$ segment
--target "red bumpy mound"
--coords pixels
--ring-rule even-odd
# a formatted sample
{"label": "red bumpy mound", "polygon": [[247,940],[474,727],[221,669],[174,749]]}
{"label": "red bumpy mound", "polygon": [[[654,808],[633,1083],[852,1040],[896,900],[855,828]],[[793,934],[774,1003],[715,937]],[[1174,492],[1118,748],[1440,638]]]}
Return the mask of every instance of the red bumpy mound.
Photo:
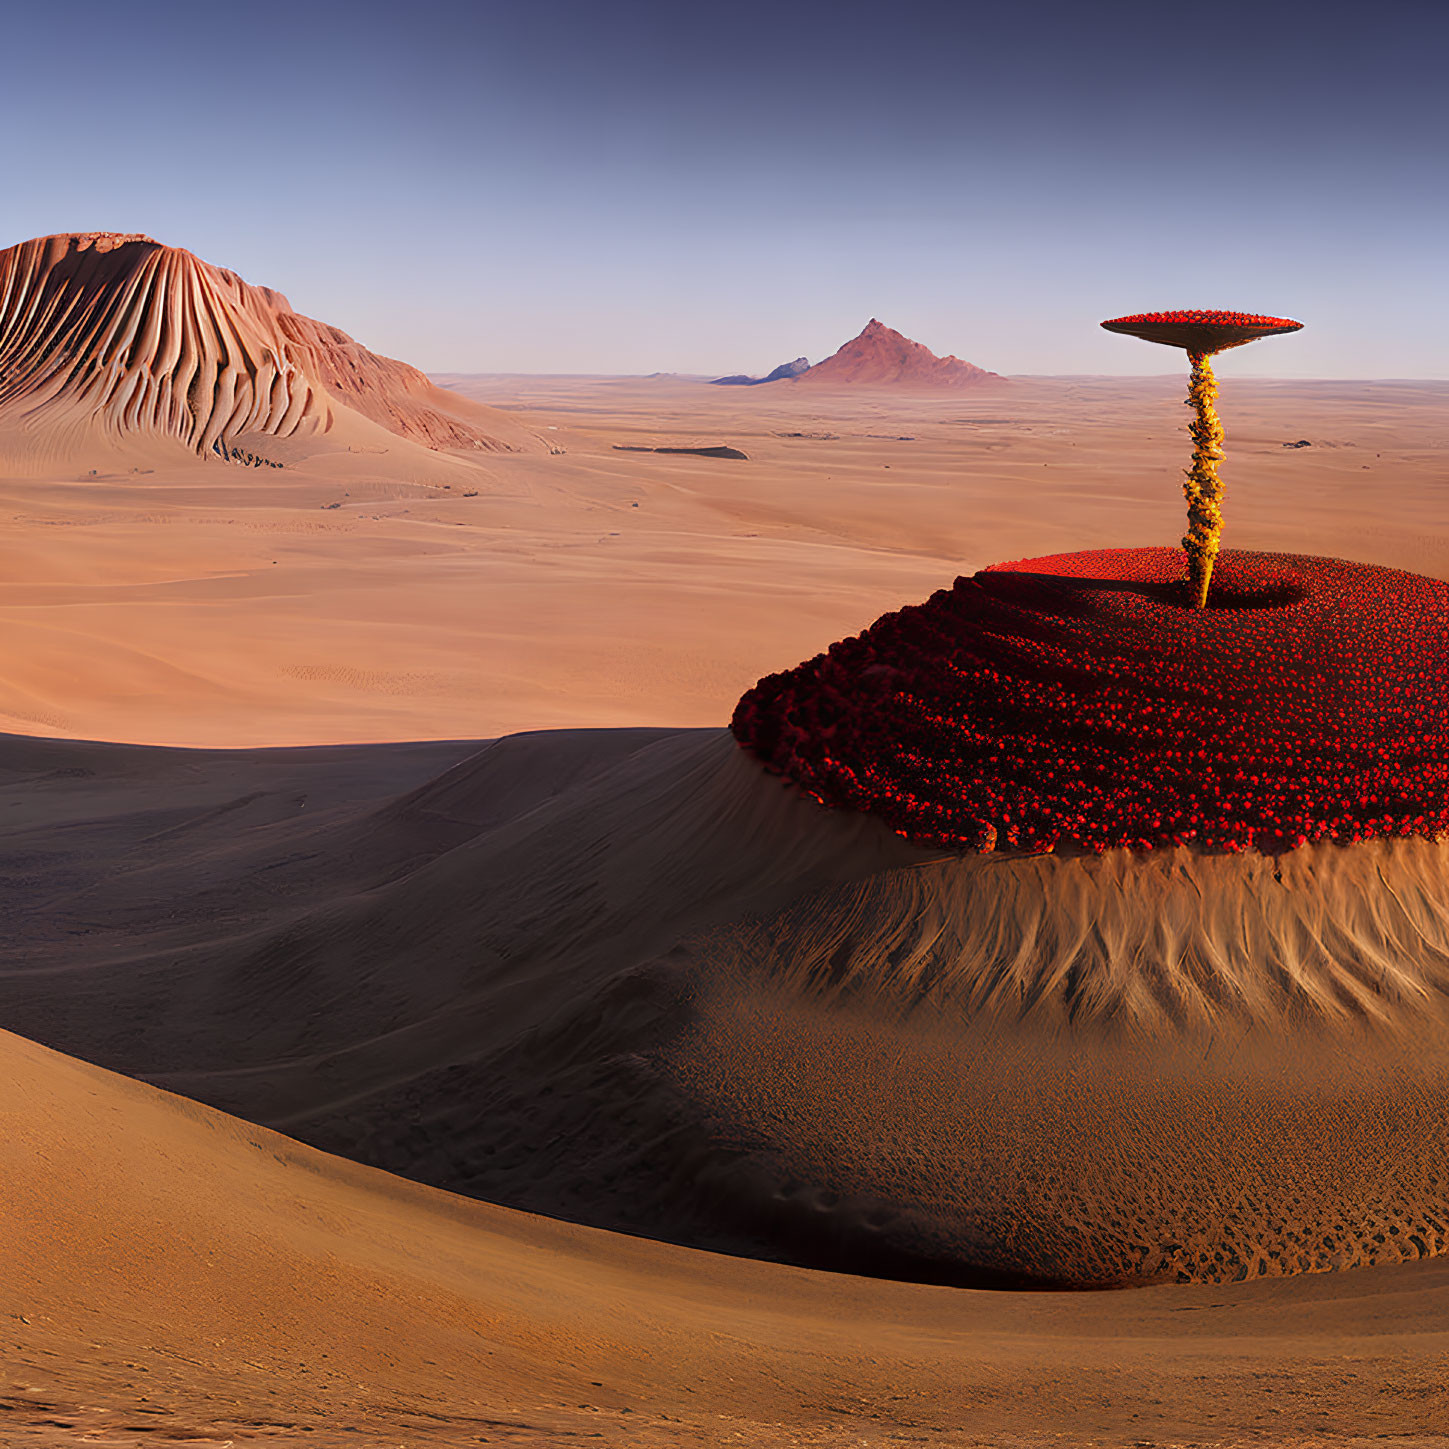
{"label": "red bumpy mound", "polygon": [[1038,852],[1073,843],[1087,850],[1156,848],[1192,842],[1205,849],[1280,852],[1311,840],[1449,834],[1449,584],[1415,575],[1331,559],[1224,551],[1206,610],[1189,608],[1180,551],[1145,549],[1071,554],[999,565],[890,615],[793,670],[766,677],[740,700],[731,725],[739,741],[818,800],[876,814],[902,835],[926,843],[981,850],[997,844]]}

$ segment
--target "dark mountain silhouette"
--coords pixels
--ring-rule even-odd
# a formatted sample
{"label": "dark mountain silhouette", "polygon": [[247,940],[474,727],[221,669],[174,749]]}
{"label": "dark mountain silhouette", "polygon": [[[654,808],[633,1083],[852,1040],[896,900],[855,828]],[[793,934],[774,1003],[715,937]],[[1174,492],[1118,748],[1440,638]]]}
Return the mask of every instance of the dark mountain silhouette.
{"label": "dark mountain silhouette", "polygon": [[755,386],[800,376],[808,370],[810,366],[808,359],[802,356],[790,362],[782,364],[765,376],[757,378],[746,375],[734,375],[713,379],[713,385],[732,386]]}

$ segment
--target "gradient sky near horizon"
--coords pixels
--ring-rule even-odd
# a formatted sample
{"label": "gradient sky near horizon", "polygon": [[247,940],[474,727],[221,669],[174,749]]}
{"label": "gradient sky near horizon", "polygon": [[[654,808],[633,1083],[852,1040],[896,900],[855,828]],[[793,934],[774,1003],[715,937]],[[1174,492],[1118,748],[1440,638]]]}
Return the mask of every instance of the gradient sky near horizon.
{"label": "gradient sky near horizon", "polygon": [[6,18],[7,82],[1,93],[0,246],[60,230],[141,230],[286,293],[297,308],[433,372],[762,372],[800,354],[819,360],[875,316],[931,347],[1004,373],[1157,373],[1182,371],[1173,352],[1100,331],[1102,318],[1161,307],[1219,307],[1297,316],[1306,330],[1227,355],[1225,371],[1284,377],[1449,377],[1449,86],[1449,6],[1438,0],[1072,3],[863,3],[417,0],[412,5],[258,0],[239,6],[77,0],[62,10],[12,6]]}

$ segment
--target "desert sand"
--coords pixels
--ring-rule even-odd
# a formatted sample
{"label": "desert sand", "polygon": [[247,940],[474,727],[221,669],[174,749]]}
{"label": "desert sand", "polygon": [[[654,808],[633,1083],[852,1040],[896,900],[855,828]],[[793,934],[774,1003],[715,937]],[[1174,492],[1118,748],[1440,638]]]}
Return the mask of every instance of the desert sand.
{"label": "desert sand", "polygon": [[[151,457],[0,479],[4,542],[0,721],[19,731],[196,746],[328,743],[447,736],[476,739],[531,728],[719,725],[760,675],[791,666],[895,607],[1000,559],[1173,540],[1182,533],[1183,383],[1023,379],[947,399],[769,387],[728,390],[680,380],[453,379],[457,389],[511,412],[560,451],[493,455],[476,463],[383,440],[370,452],[302,452],[281,470]],[[1444,384],[1273,384],[1235,378],[1224,362],[1221,411],[1228,422],[1228,545],[1351,557],[1445,577],[1449,555],[1439,499],[1446,445]],[[617,445],[738,446],[748,461],[615,452]]]}
{"label": "desert sand", "polygon": [[1449,938],[1442,896],[1449,845],[1416,839],[1306,848],[1279,860],[1158,851],[1146,859],[959,857],[914,848],[867,816],[815,806],[767,775],[721,731],[603,731],[515,735],[476,751],[456,744],[227,753],[14,742],[4,801],[9,939],[0,962],[0,1012],[11,1030],[347,1156],[491,1202],[696,1247],[946,1283],[1103,1286],[1152,1281],[1223,1281],[1429,1258],[1449,1247],[1449,1158],[1441,1129],[1449,1072],[1443,1043]]}
{"label": "desert sand", "polygon": [[[5,1058],[0,1304],[5,1442],[691,1444],[1442,1443],[1449,1416],[1444,1000],[1446,843],[1406,839],[1233,863],[1186,852],[1000,863],[916,848],[867,817],[820,808],[759,768],[722,728],[741,692],[891,609],[996,560],[1178,537],[1181,380],[1006,379],[944,394],[785,382],[728,390],[690,379],[443,378],[457,403],[358,349],[370,416],[315,353],[300,370],[319,421],[308,431],[222,426],[220,453],[163,407],[149,432],[57,431],[0,414],[7,550],[0,649],[0,883],[0,1050]],[[1340,556],[1447,577],[1445,384],[1256,384],[1223,367],[1230,545]],[[463,419],[503,445],[442,450],[391,405],[399,387],[435,417]],[[238,281],[226,303],[281,329],[282,300]],[[734,447],[744,459],[622,449]],[[1052,1289],[1164,1280],[1108,1293]]]}
{"label": "desert sand", "polygon": [[1444,1352],[1449,1341],[1449,1268],[1442,1262],[1242,1284],[1086,1294],[972,1292],[818,1273],[669,1247],[469,1202],[319,1154],[293,1142],[5,1035],[4,1167],[3,1442],[18,1445],[284,1445],[639,1444],[1039,1446],[1054,1443],[1442,1445]]}

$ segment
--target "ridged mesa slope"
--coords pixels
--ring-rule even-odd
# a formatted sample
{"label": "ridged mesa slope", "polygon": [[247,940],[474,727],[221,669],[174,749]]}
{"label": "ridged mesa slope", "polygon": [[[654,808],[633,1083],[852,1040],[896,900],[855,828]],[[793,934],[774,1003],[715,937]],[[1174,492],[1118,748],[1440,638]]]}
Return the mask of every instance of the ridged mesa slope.
{"label": "ridged mesa slope", "polygon": [[505,451],[511,446],[495,435],[489,410],[438,389],[413,367],[372,353],[339,330],[294,312],[281,293],[247,284],[238,275],[140,234],[86,233],[38,238],[0,252],[0,422],[19,422],[36,431],[65,415],[114,438],[140,434],[168,436],[204,455],[248,434],[284,437],[331,431],[338,404],[426,447]]}

